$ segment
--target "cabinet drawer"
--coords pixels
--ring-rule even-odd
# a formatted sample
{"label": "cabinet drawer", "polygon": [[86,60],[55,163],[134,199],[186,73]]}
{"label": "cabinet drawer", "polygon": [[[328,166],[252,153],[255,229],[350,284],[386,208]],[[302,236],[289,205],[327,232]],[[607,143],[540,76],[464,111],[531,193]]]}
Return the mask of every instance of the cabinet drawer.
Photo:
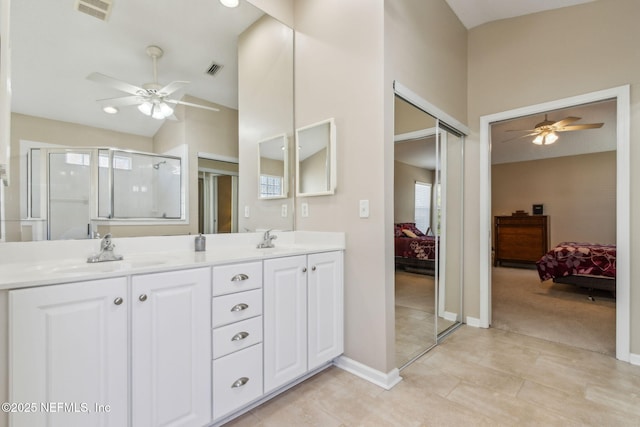
{"label": "cabinet drawer", "polygon": [[262,343],[253,346],[213,361],[213,376],[214,380],[213,393],[213,417],[217,419],[228,414],[261,396],[263,391],[262,372]]}
{"label": "cabinet drawer", "polygon": [[213,328],[261,315],[262,313],[262,289],[250,290],[252,291],[241,292],[215,297],[212,300],[212,326]]}
{"label": "cabinet drawer", "polygon": [[252,318],[214,329],[212,333],[213,341],[213,358],[216,359],[258,343],[262,342],[262,316]]}
{"label": "cabinet drawer", "polygon": [[213,267],[213,296],[215,296],[253,289],[262,288],[262,262],[253,262],[247,263],[219,266]]}

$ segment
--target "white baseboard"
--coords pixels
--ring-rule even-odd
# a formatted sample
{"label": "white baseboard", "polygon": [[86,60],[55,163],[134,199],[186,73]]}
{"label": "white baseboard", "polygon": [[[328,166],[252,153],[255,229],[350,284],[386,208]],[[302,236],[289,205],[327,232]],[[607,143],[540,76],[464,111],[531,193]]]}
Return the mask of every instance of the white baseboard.
{"label": "white baseboard", "polygon": [[640,366],[640,354],[636,354],[630,353],[629,362],[631,364]]}
{"label": "white baseboard", "polygon": [[469,326],[481,328],[481,322],[479,318],[469,317],[469,315],[466,319],[466,324]]}
{"label": "white baseboard", "polygon": [[387,390],[389,390],[401,381],[402,379],[399,374],[399,370],[396,368],[386,374],[369,367],[361,363],[344,356],[341,356],[333,361],[335,366],[366,380]]}

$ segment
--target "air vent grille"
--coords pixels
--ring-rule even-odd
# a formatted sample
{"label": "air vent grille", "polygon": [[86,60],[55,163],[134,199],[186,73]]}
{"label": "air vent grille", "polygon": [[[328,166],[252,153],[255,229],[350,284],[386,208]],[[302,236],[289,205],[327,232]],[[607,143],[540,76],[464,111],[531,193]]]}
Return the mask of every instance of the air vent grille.
{"label": "air vent grille", "polygon": [[104,21],[108,19],[111,12],[112,6],[112,2],[109,0],[76,0],[76,9],[81,12],[89,15]]}
{"label": "air vent grille", "polygon": [[216,74],[222,67],[223,69],[223,65],[218,64],[214,62],[213,62],[209,68],[207,69],[206,73],[212,76]]}

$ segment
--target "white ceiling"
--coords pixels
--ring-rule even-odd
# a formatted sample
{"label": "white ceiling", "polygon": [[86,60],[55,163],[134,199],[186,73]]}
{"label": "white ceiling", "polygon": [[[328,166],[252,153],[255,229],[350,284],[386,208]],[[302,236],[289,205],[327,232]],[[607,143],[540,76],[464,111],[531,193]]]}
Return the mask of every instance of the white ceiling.
{"label": "white ceiling", "polygon": [[[106,115],[95,100],[123,96],[127,94],[85,79],[91,72],[98,72],[138,86],[153,81],[152,62],[145,52],[147,45],[159,45],[164,51],[164,55],[158,62],[158,82],[163,85],[175,80],[191,81],[182,93],[232,108],[237,108],[237,36],[262,15],[262,11],[244,1],[235,9],[224,8],[217,0],[191,0],[187,1],[165,0],[113,0],[112,14],[106,22],[79,12],[74,9],[75,0],[19,0],[12,2],[11,13],[12,75],[12,111],[25,114],[146,136],[153,136],[163,122],[142,115],[134,106],[121,108],[117,115]],[[224,66],[215,76],[204,74],[213,61]]]}
{"label": "white ceiling", "polygon": [[446,0],[451,8],[466,28],[470,29],[488,22],[530,14],[553,9],[557,9],[584,3],[587,3],[596,0]]}

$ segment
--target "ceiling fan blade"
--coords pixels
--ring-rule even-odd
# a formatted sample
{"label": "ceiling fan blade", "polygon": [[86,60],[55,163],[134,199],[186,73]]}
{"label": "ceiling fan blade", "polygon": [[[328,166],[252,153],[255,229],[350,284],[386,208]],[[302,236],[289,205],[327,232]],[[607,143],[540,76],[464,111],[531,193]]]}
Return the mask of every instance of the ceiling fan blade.
{"label": "ceiling fan blade", "polygon": [[581,119],[582,118],[570,116],[563,119],[552,124],[551,126],[557,129],[560,128],[564,127],[569,124]]}
{"label": "ceiling fan blade", "polygon": [[574,131],[578,130],[591,129],[600,128],[602,127],[604,123],[594,123],[592,124],[582,124],[566,126],[557,129],[555,130],[559,132],[570,131]]}
{"label": "ceiling fan blade", "polygon": [[535,129],[507,129],[509,130],[505,130],[505,132],[533,132],[537,130]]}
{"label": "ceiling fan blade", "polygon": [[205,109],[218,112],[220,110],[216,108],[188,102],[176,100],[172,100],[167,99],[163,100],[168,103],[179,104],[183,105],[188,106]]}
{"label": "ceiling fan blade", "polygon": [[104,84],[118,90],[133,95],[139,95],[141,92],[144,93],[147,91],[142,88],[125,82],[105,75],[100,73],[95,72],[86,77],[87,79],[102,84]]}
{"label": "ceiling fan blade", "polygon": [[173,81],[156,92],[162,96],[167,96],[180,89],[189,84],[189,82],[187,81]]}
{"label": "ceiling fan blade", "polygon": [[500,141],[502,143],[511,142],[520,139],[530,136],[536,135],[539,133],[537,132],[533,132],[531,133],[530,133],[516,137],[511,138],[506,140]]}
{"label": "ceiling fan blade", "polygon": [[131,96],[119,97],[115,98],[101,99],[96,101],[104,105],[116,107],[121,107],[140,104],[145,101],[141,96],[135,95]]}

